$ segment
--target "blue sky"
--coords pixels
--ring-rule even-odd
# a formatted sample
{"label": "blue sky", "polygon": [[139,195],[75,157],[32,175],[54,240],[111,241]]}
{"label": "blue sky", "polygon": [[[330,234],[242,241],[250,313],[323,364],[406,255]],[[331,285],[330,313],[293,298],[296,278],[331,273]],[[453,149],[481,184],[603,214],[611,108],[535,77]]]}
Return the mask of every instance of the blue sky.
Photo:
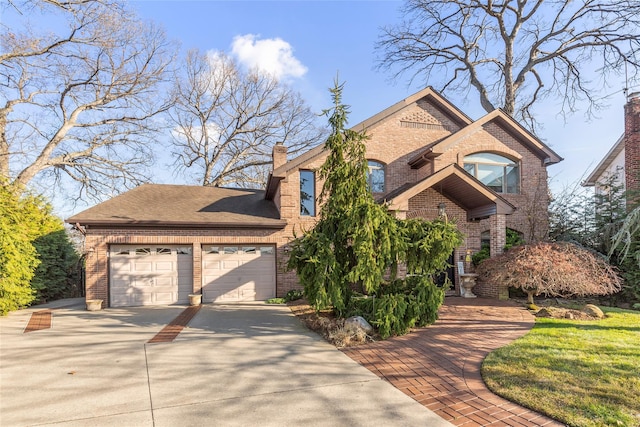
{"label": "blue sky", "polygon": [[[423,88],[425,83],[417,80],[409,87],[406,80],[389,82],[389,75],[375,69],[375,44],[380,33],[380,27],[400,22],[402,1],[391,0],[369,1],[220,1],[134,0],[129,3],[143,19],[153,21],[165,28],[169,38],[179,42],[183,51],[194,48],[204,51],[223,51],[232,55],[241,63],[248,66],[257,65],[279,75],[303,96],[316,113],[331,106],[328,90],[337,75],[346,84],[342,99],[351,106],[350,124],[354,125]],[[558,114],[559,106],[552,101],[538,109],[538,118],[545,126],[537,135],[564,158],[563,162],[549,168],[552,191],[556,192],[577,181],[593,168],[623,132],[623,107],[625,102],[621,82],[609,82],[611,87],[601,95],[609,105],[596,119],[587,122],[583,111],[571,116],[566,124]],[[460,95],[445,95],[456,105],[474,120],[485,114],[478,102],[476,92]],[[87,208],[81,205],[71,207],[54,201],[57,213],[64,217]],[[173,183],[177,179],[160,164],[154,181],[161,183]]]}
{"label": "blue sky", "polygon": [[[380,27],[399,22],[402,1],[133,1],[132,5],[144,19],[149,19],[164,26],[169,37],[179,41],[183,49],[218,50],[233,54],[241,62],[266,65],[283,62],[284,78],[301,93],[314,110],[318,111],[331,105],[327,89],[338,73],[340,80],[345,82],[344,101],[351,106],[350,123],[354,125],[422,88],[422,81],[409,86],[406,81],[391,82],[388,75],[376,70],[374,45],[378,37]],[[622,133],[624,96],[622,92],[623,84],[614,82],[608,92],[602,94],[609,106],[598,118],[587,122],[583,111],[570,116],[567,123],[558,115],[559,107],[554,103],[549,103],[539,110],[539,117],[545,128],[537,135],[566,160],[549,168],[553,189],[558,192],[562,187],[575,182],[595,166]],[[475,120],[485,113],[480,107],[474,92],[467,95],[449,96],[450,100]]]}

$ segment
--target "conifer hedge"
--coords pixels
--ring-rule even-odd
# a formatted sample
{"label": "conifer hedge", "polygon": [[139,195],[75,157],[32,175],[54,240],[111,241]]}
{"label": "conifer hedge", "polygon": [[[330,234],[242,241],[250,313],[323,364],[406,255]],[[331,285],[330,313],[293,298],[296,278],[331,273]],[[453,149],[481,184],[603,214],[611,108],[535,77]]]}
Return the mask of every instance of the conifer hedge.
{"label": "conifer hedge", "polygon": [[0,187],[0,315],[5,315],[10,311],[28,306],[35,301],[52,299],[67,296],[71,286],[68,279],[71,268],[77,264],[77,256],[64,230],[62,221],[52,214],[52,208],[43,198],[27,192],[23,192],[11,185],[3,183]]}

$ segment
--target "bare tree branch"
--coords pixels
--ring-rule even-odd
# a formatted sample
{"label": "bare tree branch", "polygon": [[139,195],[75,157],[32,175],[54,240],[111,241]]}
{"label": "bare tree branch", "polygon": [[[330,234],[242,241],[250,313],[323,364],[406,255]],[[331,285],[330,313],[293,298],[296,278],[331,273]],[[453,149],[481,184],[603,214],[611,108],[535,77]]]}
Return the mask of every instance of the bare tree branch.
{"label": "bare tree branch", "polygon": [[78,198],[83,194],[96,197],[103,193],[111,194],[146,180],[145,170],[153,158],[154,146],[160,127],[155,117],[169,108],[162,88],[175,52],[163,31],[138,19],[118,0],[26,0],[15,6],[25,15],[43,14],[63,21],[66,27],[32,29],[28,19],[2,28],[0,59],[0,159],[0,175],[22,186],[54,176],[58,180],[74,180],[79,186]]}
{"label": "bare tree branch", "polygon": [[505,0],[498,2],[491,0],[407,0],[402,11],[404,18],[402,23],[383,28],[377,47],[379,53],[378,68],[390,72],[395,79],[407,74],[411,80],[418,78],[444,92],[466,92],[470,86],[478,91],[480,104],[487,112],[499,107],[525,122],[533,131],[537,127],[533,107],[547,97],[562,99],[562,114],[574,113],[580,101],[588,100],[589,110],[600,107],[594,95],[599,87],[589,78],[588,71],[599,73],[605,86],[607,76],[623,74],[625,63],[634,71],[632,78],[636,81],[640,67],[640,3],[636,0]]}
{"label": "bare tree branch", "polygon": [[221,53],[203,54],[197,51],[190,51],[187,56],[184,69],[176,76],[174,92],[175,105],[170,114],[174,126],[173,139],[177,166],[194,180],[205,186],[263,187],[266,182],[268,167],[271,163],[271,152],[275,143],[282,142],[287,146],[289,154],[295,154],[321,142],[325,131],[316,125],[316,117],[305,104],[301,97],[275,78],[255,70],[244,72],[227,56]]}

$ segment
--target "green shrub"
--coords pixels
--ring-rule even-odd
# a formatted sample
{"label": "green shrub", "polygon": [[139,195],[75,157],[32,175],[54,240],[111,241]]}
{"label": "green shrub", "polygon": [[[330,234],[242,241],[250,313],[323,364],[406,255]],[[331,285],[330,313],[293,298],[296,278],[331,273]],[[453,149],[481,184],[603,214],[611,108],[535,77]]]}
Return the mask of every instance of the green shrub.
{"label": "green shrub", "polygon": [[490,248],[488,245],[484,245],[481,250],[472,255],[472,264],[477,267],[480,263],[486,259],[490,258]]}
{"label": "green shrub", "polygon": [[273,298],[268,299],[264,302],[267,304],[283,304],[286,302],[284,298],[275,297]]}
{"label": "green shrub", "polygon": [[354,306],[353,315],[361,315],[377,328],[379,334],[384,340],[392,335],[401,335],[407,333],[411,328],[424,326],[434,323],[437,319],[437,312],[444,300],[444,291],[435,285],[430,275],[423,276],[410,276],[405,279],[398,279],[382,287],[379,297],[373,297],[364,299],[360,298],[354,299]]}
{"label": "green shrub", "polygon": [[70,279],[78,265],[78,256],[71,243],[64,228],[47,234],[34,240],[33,245],[36,249],[39,257],[40,263],[34,272],[34,276],[31,282],[31,286],[36,292],[36,300],[41,303],[53,300],[75,296],[74,291],[76,288]]}
{"label": "green shrub", "polygon": [[284,298],[285,302],[289,302],[297,300],[303,298],[304,294],[302,290],[296,290],[298,289],[294,290],[290,290],[286,293]]}
{"label": "green shrub", "polygon": [[41,197],[0,181],[0,315],[5,315],[10,311],[29,306],[38,298],[48,298],[62,296],[64,288],[69,286],[66,260],[75,265],[75,254],[65,234],[62,221],[53,215],[51,206]]}

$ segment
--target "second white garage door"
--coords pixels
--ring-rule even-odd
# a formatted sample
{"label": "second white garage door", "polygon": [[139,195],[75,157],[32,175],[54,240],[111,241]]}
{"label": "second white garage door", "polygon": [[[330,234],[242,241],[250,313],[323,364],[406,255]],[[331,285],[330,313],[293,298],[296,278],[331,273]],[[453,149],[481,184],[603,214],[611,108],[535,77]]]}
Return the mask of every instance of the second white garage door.
{"label": "second white garage door", "polygon": [[202,252],[203,302],[227,302],[260,301],[275,297],[276,280],[275,267],[275,248],[271,246],[241,246],[203,245]]}

